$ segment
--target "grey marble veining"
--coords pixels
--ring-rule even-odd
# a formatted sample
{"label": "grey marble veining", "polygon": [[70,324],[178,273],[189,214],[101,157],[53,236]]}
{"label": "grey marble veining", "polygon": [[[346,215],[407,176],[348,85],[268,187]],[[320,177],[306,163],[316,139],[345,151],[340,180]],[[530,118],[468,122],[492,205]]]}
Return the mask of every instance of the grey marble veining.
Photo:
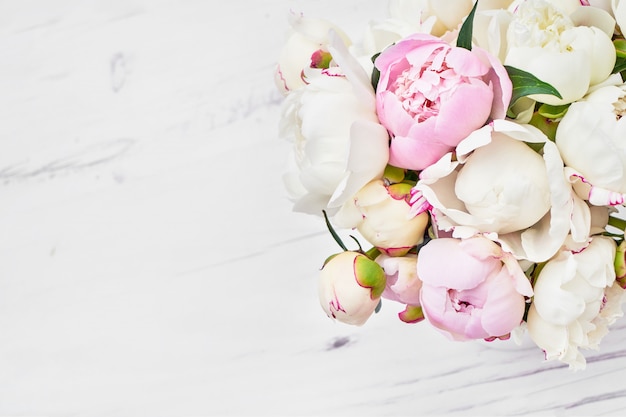
{"label": "grey marble veining", "polygon": [[286,14],[291,8],[335,20],[351,33],[385,8],[380,1],[113,1],[46,1],[0,2],[0,347],[0,416],[410,415],[623,415],[626,405],[626,320],[619,321],[597,351],[586,352],[587,371],[573,373],[560,363],[544,362],[542,352],[529,344],[518,346],[478,343],[451,343],[427,325],[407,325],[396,319],[401,307],[390,302],[363,327],[351,327],[329,321],[318,305],[315,279],[322,260],[338,249],[319,218],[292,213],[281,182],[288,146],[276,137],[281,98],[274,88],[271,74],[287,28]]}

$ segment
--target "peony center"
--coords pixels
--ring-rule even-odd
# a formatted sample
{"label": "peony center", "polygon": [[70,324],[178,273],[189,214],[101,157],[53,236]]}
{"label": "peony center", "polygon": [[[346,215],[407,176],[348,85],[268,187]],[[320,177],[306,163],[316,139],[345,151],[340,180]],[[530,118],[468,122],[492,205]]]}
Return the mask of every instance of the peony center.
{"label": "peony center", "polygon": [[614,109],[614,113],[616,117],[617,120],[621,119],[625,114],[626,116],[626,97],[624,96],[623,96],[615,102],[613,103]]}
{"label": "peony center", "polygon": [[563,52],[569,49],[569,45],[563,41],[562,33],[574,27],[572,20],[551,4],[543,0],[536,0],[522,3],[515,12],[515,20],[511,25],[509,31],[509,42],[517,46],[523,46],[549,48]]}
{"label": "peony center", "polygon": [[442,97],[452,90],[460,83],[465,81],[464,77],[459,76],[452,68],[448,67],[445,58],[448,51],[442,48],[435,51],[422,67],[411,66],[406,69],[396,78],[393,91],[404,109],[413,119],[419,123],[438,115],[440,110]]}
{"label": "peony center", "polygon": [[471,314],[475,307],[470,301],[464,300],[462,296],[462,292],[455,290],[449,290],[448,293],[449,298],[455,311],[460,313]]}

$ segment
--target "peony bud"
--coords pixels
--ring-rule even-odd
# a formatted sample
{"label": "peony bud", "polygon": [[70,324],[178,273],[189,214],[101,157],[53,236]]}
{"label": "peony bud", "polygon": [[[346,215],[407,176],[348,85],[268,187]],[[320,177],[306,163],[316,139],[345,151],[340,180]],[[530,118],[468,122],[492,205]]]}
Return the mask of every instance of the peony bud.
{"label": "peony bud", "polygon": [[319,297],[321,306],[329,317],[345,323],[359,326],[365,323],[375,310],[379,303],[386,284],[386,278],[383,269],[375,262],[359,252],[346,251],[330,257],[321,270],[319,282]]}
{"label": "peony bud", "polygon": [[337,27],[324,19],[307,18],[293,14],[290,18],[292,30],[281,52],[275,72],[275,82],[280,92],[285,95],[306,85],[303,75],[304,68],[328,68],[331,58],[327,48],[330,42],[328,33],[332,30],[337,33],[346,44],[350,45],[350,39]]}
{"label": "peony bud", "polygon": [[416,216],[410,214],[411,207],[409,203],[411,187],[409,184],[399,183],[387,186],[382,180],[374,180],[361,189],[352,199],[345,204],[334,219],[343,227],[355,227],[367,241],[385,253],[391,256],[403,256],[413,247],[421,243],[429,220],[428,214],[424,212]]}

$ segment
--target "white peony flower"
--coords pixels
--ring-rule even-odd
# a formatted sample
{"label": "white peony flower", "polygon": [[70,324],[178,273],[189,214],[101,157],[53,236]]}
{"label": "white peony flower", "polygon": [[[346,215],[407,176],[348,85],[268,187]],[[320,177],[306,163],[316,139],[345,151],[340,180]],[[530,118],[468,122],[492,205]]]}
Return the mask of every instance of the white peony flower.
{"label": "white peony flower", "polygon": [[[489,125],[474,132],[457,147],[458,162],[453,162],[449,153],[435,164],[421,172],[420,180],[414,188],[416,197],[425,199],[432,207],[434,222],[439,229],[453,231],[453,237],[465,238],[478,233],[488,233],[518,258],[539,262],[549,259],[561,246],[571,229],[576,231],[576,239],[585,240],[590,232],[588,207],[574,195],[564,176],[562,162],[554,144],[548,140],[542,132],[532,126],[497,119]],[[543,144],[543,156],[537,153],[523,142]]]}
{"label": "white peony flower", "polygon": [[416,26],[426,23],[431,27],[430,33],[436,36],[440,36],[449,31],[457,29],[473,7],[473,0],[450,0],[446,1],[436,0],[390,0],[389,5],[390,15],[392,18],[405,20],[412,23]]}
{"label": "white peony flower", "polygon": [[[612,5],[611,3],[616,0],[581,0],[581,4],[585,6],[592,6],[598,8],[599,8],[608,12],[613,15]],[[619,0],[615,1],[619,2]]]}
{"label": "white peony flower", "polygon": [[[427,33],[440,37],[459,29],[464,20],[471,10],[475,2],[474,0],[389,0],[389,18],[382,21],[373,23],[365,38],[365,49],[371,53],[379,52],[388,46],[414,33]],[[480,0],[477,9],[477,14],[493,11],[506,9],[514,0]],[[474,29],[479,28],[476,23]]]}
{"label": "white peony flower", "polygon": [[531,338],[545,353],[547,360],[559,360],[570,365],[570,369],[584,369],[586,361],[578,349],[596,349],[603,336],[607,333],[607,327],[623,314],[620,307],[624,299],[624,290],[615,283],[614,259],[617,245],[613,239],[602,236],[594,236],[587,247],[580,251],[563,250],[545,264],[534,285],[535,295],[527,317],[528,330]]}
{"label": "white peony flower", "polygon": [[504,9],[494,9],[492,10],[477,11],[474,17],[473,36],[474,41],[477,45],[490,52],[492,55],[497,57],[501,62],[505,61],[507,50],[507,30],[513,18],[513,14],[509,11]]}
{"label": "white peony flower", "polygon": [[328,47],[335,65],[323,71],[305,69],[307,85],[292,92],[285,98],[281,123],[281,135],[294,143],[290,169],[283,177],[288,192],[294,203],[294,210],[319,215],[323,209],[338,207],[371,180],[381,176],[388,161],[388,134],[385,128],[379,124],[376,114],[374,92],[367,75],[339,38],[335,36]]}
{"label": "white peony flower", "polygon": [[611,9],[618,25],[623,35],[626,31],[626,1],[618,0],[610,0],[611,4]]}
{"label": "white peony flower", "polygon": [[[583,97],[591,86],[601,83],[611,74],[615,61],[615,51],[611,38],[615,25],[614,19],[605,11],[597,7],[582,6],[578,0],[521,0],[513,3],[509,10],[513,17],[508,25],[506,37],[506,54],[503,63],[531,73],[541,80],[550,84],[558,90],[563,99],[548,95],[532,95],[529,97],[540,102],[556,105],[571,103]],[[483,34],[477,38],[482,40],[481,45],[491,51],[496,45],[502,58],[501,29],[504,25],[491,27],[489,35]]]}
{"label": "white peony flower", "polygon": [[598,89],[586,96],[584,100],[571,104],[567,113],[560,122],[556,134],[556,144],[567,167],[567,173],[581,197],[598,206],[623,204],[626,200],[626,143],[622,140],[626,135],[626,119],[622,117],[626,111],[626,84],[616,86],[606,86]]}

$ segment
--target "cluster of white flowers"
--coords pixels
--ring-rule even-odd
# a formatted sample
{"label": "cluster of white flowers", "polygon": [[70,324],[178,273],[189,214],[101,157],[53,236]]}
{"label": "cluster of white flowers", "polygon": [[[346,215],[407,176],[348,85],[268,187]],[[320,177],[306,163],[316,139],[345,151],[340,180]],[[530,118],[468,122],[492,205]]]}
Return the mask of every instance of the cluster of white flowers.
{"label": "cluster of white flowers", "polygon": [[388,17],[370,22],[358,44],[329,21],[291,14],[291,32],[277,65],[276,84],[285,97],[280,135],[293,142],[291,168],[283,177],[296,211],[319,215],[326,212],[337,227],[357,229],[373,247],[370,251],[347,251],[326,260],[320,281],[320,303],[330,317],[359,326],[371,316],[383,298],[406,305],[398,317],[408,323],[426,320],[453,340],[506,339],[525,330],[546,355],[579,370],[586,362],[579,349],[596,349],[611,323],[621,316],[626,284],[624,222],[615,215],[626,202],[626,107],[626,85],[620,73],[626,69],[626,0],[389,0]]}

